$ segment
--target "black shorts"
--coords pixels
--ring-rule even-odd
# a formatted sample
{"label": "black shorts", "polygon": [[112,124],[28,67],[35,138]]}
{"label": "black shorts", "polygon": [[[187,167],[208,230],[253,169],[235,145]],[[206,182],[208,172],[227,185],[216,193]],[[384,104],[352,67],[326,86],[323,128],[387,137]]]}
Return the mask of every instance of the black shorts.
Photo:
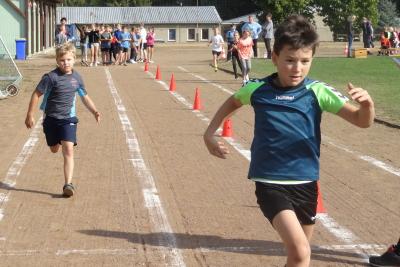
{"label": "black shorts", "polygon": [[145,50],[146,48],[147,50],[147,43],[142,43],[141,46],[141,48]]}
{"label": "black shorts", "polygon": [[216,51],[212,50],[212,55],[217,55],[219,57],[221,53],[221,52]]}
{"label": "black shorts", "polygon": [[153,45],[147,45],[148,48],[153,48],[155,46]]}
{"label": "black shorts", "polygon": [[72,142],[77,145],[76,133],[77,129],[78,117],[73,117],[66,119],[58,119],[46,116],[43,122],[43,130],[45,134],[48,146],[54,146],[61,143],[61,141],[67,141]]}
{"label": "black shorts", "polygon": [[129,49],[130,48],[123,47],[122,50],[123,53],[127,53]]}
{"label": "black shorts", "polygon": [[260,208],[264,215],[271,223],[276,215],[283,210],[293,210],[295,213],[299,221],[303,225],[310,225],[315,224],[315,220],[317,205],[318,190],[316,181],[304,184],[290,185],[271,184],[258,182],[255,183],[256,189],[255,193],[257,198],[257,203],[259,204]]}
{"label": "black shorts", "polygon": [[117,54],[122,51],[122,49],[120,45],[120,44],[117,43],[114,48],[115,53],[117,53]]}
{"label": "black shorts", "polygon": [[102,47],[101,50],[103,52],[109,52],[110,50],[110,48],[108,48]]}

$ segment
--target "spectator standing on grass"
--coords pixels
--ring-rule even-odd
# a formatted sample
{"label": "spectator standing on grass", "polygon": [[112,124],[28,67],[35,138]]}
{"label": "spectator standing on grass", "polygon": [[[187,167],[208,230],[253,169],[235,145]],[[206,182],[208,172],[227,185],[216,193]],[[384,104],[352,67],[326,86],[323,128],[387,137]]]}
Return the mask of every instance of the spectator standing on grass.
{"label": "spectator standing on grass", "polygon": [[232,46],[234,39],[234,35],[236,31],[236,25],[232,23],[230,29],[226,32],[226,36],[227,48],[228,52],[227,53],[227,61],[231,60],[232,56]]}
{"label": "spectator standing on grass", "polygon": [[253,41],[250,35],[250,33],[248,29],[244,29],[242,33],[242,37],[239,40],[237,46],[239,56],[242,67],[243,85],[243,86],[247,84],[248,81],[249,83],[249,75],[251,68],[251,59],[253,52]]}
{"label": "spectator standing on grass", "polygon": [[234,75],[235,79],[238,79],[237,66],[238,64],[240,69],[242,71],[243,71],[241,61],[239,56],[238,47],[237,47],[239,42],[240,36],[238,32],[239,31],[235,31],[231,49],[232,60],[232,64],[234,72]]}
{"label": "spectator standing on grass", "polygon": [[253,41],[253,55],[256,59],[258,56],[257,42],[262,29],[262,28],[260,24],[254,21],[254,19],[252,15],[250,15],[249,18],[249,22],[244,24],[241,30],[242,30],[242,32],[247,29],[250,33],[251,37]]}
{"label": "spectator standing on grass", "polygon": [[368,54],[372,54],[371,53],[369,50],[370,47],[371,49],[371,39],[373,38],[372,33],[372,29],[371,25],[369,21],[365,16],[361,25],[361,26],[363,37],[363,45],[367,50]]}
{"label": "spectator standing on grass", "polygon": [[374,48],[374,28],[373,28],[371,20],[368,20],[370,29],[369,29],[371,34],[370,35],[370,48]]}
{"label": "spectator standing on grass", "polygon": [[354,31],[353,24],[356,18],[355,15],[352,15],[348,16],[346,24],[346,31],[348,44],[347,57],[350,58],[351,56],[351,52],[354,35]]}
{"label": "spectator standing on grass", "polygon": [[271,59],[272,53],[271,47],[271,43],[273,38],[274,32],[273,26],[272,15],[273,14],[269,13],[266,16],[266,20],[262,28],[263,37],[267,53],[267,59]]}

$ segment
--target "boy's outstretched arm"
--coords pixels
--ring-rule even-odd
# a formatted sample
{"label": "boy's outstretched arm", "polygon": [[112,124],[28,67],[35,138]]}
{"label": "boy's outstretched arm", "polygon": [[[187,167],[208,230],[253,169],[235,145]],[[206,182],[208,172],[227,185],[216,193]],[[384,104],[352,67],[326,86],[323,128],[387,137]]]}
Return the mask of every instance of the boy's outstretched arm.
{"label": "boy's outstretched arm", "polygon": [[365,89],[354,87],[350,82],[348,85],[348,92],[352,100],[360,104],[358,108],[348,103],[345,104],[342,108],[337,114],[337,115],[351,123],[359,127],[364,128],[371,126],[374,120],[375,114],[374,103],[371,97]]}
{"label": "boy's outstretched arm", "polygon": [[217,111],[204,134],[203,138],[209,152],[213,155],[220,158],[226,158],[225,154],[229,153],[228,149],[225,147],[224,143],[216,140],[214,135],[217,130],[224,120],[226,118],[231,116],[233,112],[242,106],[241,102],[232,96],[226,100],[221,107]]}
{"label": "boy's outstretched arm", "polygon": [[100,122],[100,114],[97,110],[94,103],[88,95],[86,95],[81,97],[82,101],[86,107],[94,116],[97,122]]}
{"label": "boy's outstretched arm", "polygon": [[29,105],[26,117],[25,122],[26,127],[29,128],[29,129],[33,127],[35,123],[34,115],[34,111],[38,104],[39,100],[39,99],[42,94],[40,91],[36,90],[34,90],[34,92],[32,94]]}

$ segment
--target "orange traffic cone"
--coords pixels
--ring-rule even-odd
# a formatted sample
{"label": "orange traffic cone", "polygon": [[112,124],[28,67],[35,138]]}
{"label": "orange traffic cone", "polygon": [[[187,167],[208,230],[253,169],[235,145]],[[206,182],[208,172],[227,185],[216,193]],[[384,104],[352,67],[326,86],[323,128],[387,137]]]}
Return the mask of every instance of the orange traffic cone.
{"label": "orange traffic cone", "polygon": [[174,74],[172,72],[170,83],[169,90],[171,91],[175,91],[176,89],[176,83],[174,78]]}
{"label": "orange traffic cone", "polygon": [[318,196],[317,199],[317,213],[326,213],[326,209],[325,209],[323,204],[322,195],[321,193],[319,181],[317,183]]}
{"label": "orange traffic cone", "polygon": [[149,71],[149,67],[148,62],[146,62],[144,68],[145,73],[146,72]]}
{"label": "orange traffic cone", "polygon": [[229,118],[225,120],[223,126],[222,137],[232,137],[233,135],[232,127],[232,123],[230,118]]}
{"label": "orange traffic cone", "polygon": [[344,55],[347,56],[348,54],[348,48],[349,50],[348,45],[347,43],[344,50]]}
{"label": "orange traffic cone", "polygon": [[194,103],[193,106],[193,110],[200,110],[201,108],[200,92],[198,88],[196,88],[195,95]]}
{"label": "orange traffic cone", "polygon": [[157,69],[155,79],[157,80],[161,80],[161,74],[159,65],[157,65]]}

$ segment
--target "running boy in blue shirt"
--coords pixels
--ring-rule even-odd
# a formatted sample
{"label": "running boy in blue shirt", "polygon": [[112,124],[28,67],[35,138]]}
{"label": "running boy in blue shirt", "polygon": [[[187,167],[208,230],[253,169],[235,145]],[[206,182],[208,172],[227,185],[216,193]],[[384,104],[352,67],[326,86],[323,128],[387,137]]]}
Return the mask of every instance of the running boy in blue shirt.
{"label": "running boy in blue shirt", "polygon": [[25,121],[26,128],[31,128],[35,126],[34,112],[38,104],[39,98],[44,95],[43,101],[40,107],[44,112],[43,128],[46,138],[47,143],[52,153],[57,153],[61,146],[64,159],[64,173],[65,183],[63,189],[63,195],[70,198],[74,193],[75,188],[72,183],[74,165],[73,146],[77,145],[76,134],[78,119],[75,112],[76,94],[80,96],[82,101],[86,107],[94,116],[98,123],[100,120],[100,115],[91,99],[87,94],[82,78],[73,68],[76,54],[74,44],[68,43],[57,47],[56,54],[57,68],[43,76],[32,95]]}
{"label": "running boy in blue shirt", "polygon": [[302,267],[309,266],[311,253],[310,242],[315,222],[317,202],[317,181],[319,177],[319,162],[321,135],[320,130],[321,117],[323,110],[332,113],[357,126],[364,128],[369,127],[373,122],[375,112],[373,102],[366,90],[348,84],[348,92],[352,100],[360,105],[354,106],[348,103],[347,99],[330,86],[307,77],[318,42],[318,36],[313,25],[301,16],[289,16],[276,30],[272,57],[272,61],[277,68],[277,72],[263,79],[249,83],[238,91],[219,108],[204,135],[204,141],[210,153],[218,158],[226,158],[228,150],[222,142],[218,142],[214,135],[221,123],[236,110],[246,104],[251,104],[255,113],[254,137],[251,148],[251,159],[248,178],[255,182],[257,201],[263,213],[281,237],[287,252],[287,267]]}

